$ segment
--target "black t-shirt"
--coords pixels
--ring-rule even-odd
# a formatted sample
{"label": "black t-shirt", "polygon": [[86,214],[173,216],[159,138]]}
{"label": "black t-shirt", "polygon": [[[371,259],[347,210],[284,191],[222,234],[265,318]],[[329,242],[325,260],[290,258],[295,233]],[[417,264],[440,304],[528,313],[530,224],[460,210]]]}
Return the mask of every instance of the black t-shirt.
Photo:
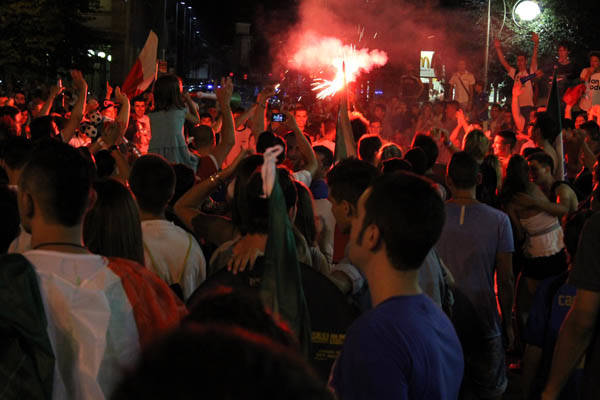
{"label": "black t-shirt", "polygon": [[[328,278],[305,264],[300,263],[303,289],[310,318],[312,342],[312,350],[311,363],[321,378],[327,380],[333,363],[341,351],[347,329],[359,315],[358,308],[350,304],[345,296]],[[252,271],[248,269],[235,275],[226,269],[222,269],[211,276],[194,292],[188,301],[188,304],[194,304],[198,296],[208,290],[218,286],[229,286],[235,288],[256,290],[257,295],[260,285],[265,266],[261,256],[257,261]]]}
{"label": "black t-shirt", "polygon": [[[588,290],[594,292],[600,292],[600,258],[598,252],[600,248],[600,213],[595,213],[587,222],[582,232],[578,250],[576,256],[575,265],[568,282],[578,289]],[[582,389],[583,399],[597,399],[600,392],[600,379],[598,379],[598,371],[600,371],[600,317],[596,324],[591,342],[586,355],[585,368]]]}

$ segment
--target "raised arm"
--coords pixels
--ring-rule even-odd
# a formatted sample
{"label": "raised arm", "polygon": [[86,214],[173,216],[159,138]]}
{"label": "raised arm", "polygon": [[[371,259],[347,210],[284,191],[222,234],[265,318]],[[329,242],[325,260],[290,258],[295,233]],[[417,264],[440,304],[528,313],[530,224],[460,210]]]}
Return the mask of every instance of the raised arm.
{"label": "raised arm", "polygon": [[267,104],[267,100],[275,94],[273,87],[267,86],[258,94],[257,98],[256,107],[252,117],[252,122],[251,127],[252,133],[257,142],[260,134],[265,131],[266,121],[266,110]]}
{"label": "raised arm", "polygon": [[518,132],[523,132],[525,128],[526,121],[524,117],[521,113],[519,104],[518,99],[522,91],[522,84],[518,78],[514,82],[512,93],[511,109],[516,128]]}
{"label": "raised arm", "polygon": [[494,43],[494,45],[500,62],[507,72],[509,72],[512,67],[509,65],[505,58],[501,48],[501,44],[499,40],[495,38]]}
{"label": "raised arm", "polygon": [[291,129],[294,134],[301,154],[306,162],[305,168],[311,175],[312,178],[316,172],[318,168],[318,162],[314,151],[311,145],[307,139],[299,128],[294,117],[292,113],[286,110],[286,124],[290,130]]}
{"label": "raised arm", "polygon": [[221,87],[216,90],[217,100],[219,103],[222,114],[222,121],[221,138],[219,144],[210,152],[216,160],[219,167],[220,168],[222,164],[235,144],[235,139],[234,122],[230,105],[230,102],[233,90],[233,84],[231,78],[221,79]]}
{"label": "raised arm", "polygon": [[117,117],[117,122],[121,130],[120,132],[120,136],[124,135],[127,129],[129,123],[130,113],[130,102],[127,96],[124,94],[118,86],[115,91],[115,98],[117,102],[122,106]]}
{"label": "raised arm", "polygon": [[[182,196],[176,203],[174,207],[175,214],[188,228],[194,230],[192,222],[198,216],[204,215],[208,218],[216,221],[215,216],[206,215],[199,210],[200,206],[205,200],[218,186],[222,182],[229,178],[235,171],[240,161],[246,156],[246,151],[242,150],[232,164],[222,171],[208,178],[195,185]],[[220,244],[225,241],[231,239],[233,227],[230,221],[217,221],[219,222],[202,224],[206,228],[201,232],[195,232],[200,236],[205,238],[216,244]],[[219,225],[218,229],[215,228],[215,224]]]}
{"label": "raised arm", "polygon": [[245,124],[248,119],[253,116],[257,105],[253,105],[253,106],[249,108],[241,114],[237,116],[234,120],[236,129]]}
{"label": "raised arm", "polygon": [[530,71],[536,72],[538,68],[538,63],[537,59],[538,57],[539,41],[539,37],[537,33],[533,32],[532,35],[532,40],[534,44],[533,52],[530,67]]}
{"label": "raised arm", "polygon": [[63,141],[67,143],[71,140],[82,119],[86,103],[87,91],[88,86],[81,72],[77,70],[71,70],[71,75],[73,82],[73,84],[78,93],[78,98],[71,112],[70,118],[61,133]]}
{"label": "raised arm", "polygon": [[183,94],[184,101],[186,104],[188,108],[188,112],[186,114],[185,119],[195,125],[200,123],[200,119],[198,111],[198,108],[196,104],[191,97],[191,96],[188,91]]}
{"label": "raised arm", "polygon": [[64,87],[59,87],[56,85],[52,85],[50,88],[49,94],[47,99],[43,105],[40,111],[39,116],[45,116],[49,115],[49,113],[56,98],[64,89]]}
{"label": "raised arm", "polygon": [[105,96],[105,100],[110,100],[112,96],[113,90],[113,89],[110,84],[108,80],[106,82],[106,89]]}

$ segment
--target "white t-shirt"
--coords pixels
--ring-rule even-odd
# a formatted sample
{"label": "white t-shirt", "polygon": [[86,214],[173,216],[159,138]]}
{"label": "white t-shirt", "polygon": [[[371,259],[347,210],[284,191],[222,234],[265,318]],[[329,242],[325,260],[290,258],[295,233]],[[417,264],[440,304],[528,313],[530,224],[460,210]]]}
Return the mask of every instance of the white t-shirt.
{"label": "white t-shirt", "polygon": [[454,86],[455,90],[455,100],[461,103],[467,103],[469,100],[469,94],[466,89],[468,89],[476,84],[475,78],[472,73],[466,71],[463,73],[456,72],[450,79],[450,84]]}
{"label": "white t-shirt", "polygon": [[[532,81],[530,80],[523,85],[522,93],[519,97],[519,107],[534,106],[533,99],[533,90]],[[523,72],[517,72],[515,68],[511,67],[509,71],[508,70],[508,75],[514,80],[522,78],[534,73],[536,72],[530,67],[529,72],[521,71]]]}
{"label": "white t-shirt", "polygon": [[586,90],[580,102],[580,107],[588,112],[594,105],[600,105],[600,71],[591,75],[589,80],[586,84]]}
{"label": "white t-shirt", "polygon": [[111,393],[121,377],[121,370],[132,367],[140,353],[139,335],[132,308],[119,277],[108,268],[108,260],[102,256],[90,254],[73,254],[42,250],[30,250],[23,254],[32,263],[39,279],[40,291],[48,323],[47,331],[55,356],[55,363],[52,399],[105,399],[104,393]]}
{"label": "white t-shirt", "polygon": [[155,273],[169,285],[179,282],[186,300],[206,278],[206,261],[200,245],[191,234],[167,220],[150,220],[142,222],[142,231],[144,246],[145,266]]}
{"label": "white t-shirt", "polygon": [[301,170],[293,173],[293,175],[294,179],[302,183],[308,187],[309,189],[312,182],[312,177],[311,173],[307,170]]}

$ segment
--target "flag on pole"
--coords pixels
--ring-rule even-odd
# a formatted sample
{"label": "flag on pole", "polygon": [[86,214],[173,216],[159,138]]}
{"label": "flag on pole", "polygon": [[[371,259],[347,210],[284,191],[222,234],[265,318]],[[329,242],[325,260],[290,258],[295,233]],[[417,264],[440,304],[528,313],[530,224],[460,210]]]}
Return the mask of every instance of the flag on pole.
{"label": "flag on pole", "polygon": [[126,78],[122,86],[122,91],[131,99],[139,95],[147,89],[156,77],[157,73],[157,59],[158,37],[151,29],[145,44],[140,53],[135,63]]}
{"label": "flag on pole", "polygon": [[555,177],[559,180],[564,180],[564,153],[563,146],[562,123],[561,99],[557,82],[557,68],[555,67],[553,75],[551,90],[547,105],[547,114],[555,123],[559,130],[559,133],[555,140],[554,147],[558,157],[559,162],[555,169]]}

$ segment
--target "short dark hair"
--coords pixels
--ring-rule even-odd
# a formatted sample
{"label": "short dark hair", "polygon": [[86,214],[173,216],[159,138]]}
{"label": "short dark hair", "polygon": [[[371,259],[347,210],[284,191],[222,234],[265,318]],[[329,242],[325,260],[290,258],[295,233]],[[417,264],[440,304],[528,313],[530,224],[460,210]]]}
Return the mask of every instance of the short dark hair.
{"label": "short dark hair", "polygon": [[67,227],[72,227],[80,223],[87,207],[94,171],[94,167],[74,148],[64,143],[53,140],[46,140],[39,143],[31,155],[29,162],[25,165],[20,178],[19,186],[33,193],[41,209],[42,215],[51,221]]}
{"label": "short dark hair", "polygon": [[422,147],[414,147],[407,152],[403,159],[410,163],[411,167],[411,171],[418,175],[424,175],[428,168],[427,168],[429,160]]}
{"label": "short dark hair", "polygon": [[540,164],[550,167],[550,170],[551,174],[554,174],[554,162],[551,156],[550,156],[546,153],[542,151],[538,151],[528,156],[527,159],[528,162],[535,161],[539,163]]}
{"label": "short dark hair", "polygon": [[12,190],[5,184],[0,183],[0,215],[2,215],[2,224],[0,224],[0,254],[5,254],[7,251],[11,243],[19,234],[20,217],[18,208],[16,192]]}
{"label": "short dark hair", "polygon": [[506,141],[507,141],[510,146],[511,150],[515,147],[517,140],[515,132],[508,130],[504,130],[496,134],[505,140]]}
{"label": "short dark hair", "polygon": [[204,125],[196,125],[191,129],[189,133],[193,140],[193,145],[196,149],[215,145],[215,135],[211,127]]}
{"label": "short dark hair", "polygon": [[330,191],[330,196],[338,202],[345,200],[355,207],[361,194],[369,187],[375,177],[379,174],[376,167],[364,161],[353,158],[347,158],[337,163],[329,172],[327,176],[327,180]]}
{"label": "short dark hair", "polygon": [[447,168],[447,175],[452,181],[455,187],[459,189],[471,189],[477,185],[477,176],[479,172],[479,167],[476,161],[472,156],[462,150],[461,152],[454,153]]}
{"label": "short dark hair", "polygon": [[116,166],[116,162],[108,150],[100,150],[94,156],[96,165],[97,175],[99,179],[110,177],[114,173]]}
{"label": "short dark hair", "polygon": [[146,103],[146,100],[144,98],[140,96],[138,96],[134,97],[131,101],[132,106],[133,105],[137,102],[141,102]]}
{"label": "short dark hair", "polygon": [[356,142],[358,142],[362,136],[366,134],[367,132],[367,126],[360,118],[356,118],[351,120],[351,125],[353,136]]}
{"label": "short dark hair", "polygon": [[412,166],[410,162],[406,160],[398,158],[391,158],[386,160],[382,162],[381,170],[382,174],[388,174],[400,171],[408,171],[408,172],[412,171]]}
{"label": "short dark hair", "polygon": [[363,135],[360,139],[358,143],[358,152],[361,159],[370,163],[374,163],[376,155],[382,145],[381,138],[377,135]]}
{"label": "short dark hair", "polygon": [[380,159],[382,162],[389,159],[394,158],[402,158],[402,151],[399,146],[393,143],[389,143],[381,147],[380,152]]}
{"label": "short dark hair", "polygon": [[173,168],[165,158],[156,154],[147,154],[137,159],[134,163],[131,169],[129,179],[130,187],[135,196],[140,209],[155,214],[159,214],[164,211],[174,193],[175,181],[175,174]]}
{"label": "short dark hair", "polygon": [[435,164],[437,160],[439,154],[439,150],[437,145],[433,139],[429,136],[424,134],[417,134],[414,138],[411,147],[412,148],[418,147],[422,149],[427,157],[428,161],[425,169],[431,169]]}
{"label": "short dark hair", "polygon": [[174,164],[172,165],[176,178],[175,188],[173,197],[170,201],[170,205],[173,206],[178,199],[190,189],[192,188],[195,182],[195,174],[193,169],[188,166],[184,164],[178,163],[180,164]]}
{"label": "short dark hair", "polygon": [[32,119],[30,126],[30,134],[31,140],[35,142],[35,141],[43,139],[52,138],[54,134],[52,127],[52,123],[55,119],[51,116],[42,116]]}
{"label": "short dark hair", "polygon": [[325,146],[321,145],[317,145],[313,147],[314,152],[319,154],[323,156],[323,166],[325,170],[329,170],[331,167],[333,163],[334,159],[334,155],[332,151],[328,148]]}
{"label": "short dark hair", "polygon": [[560,132],[557,122],[552,118],[548,112],[538,112],[536,116],[536,121],[533,129],[539,129],[541,134],[543,138],[547,140],[548,142],[553,143],[556,138]]}
{"label": "short dark hair", "polygon": [[1,142],[0,143],[0,157],[10,169],[21,169],[29,160],[30,155],[33,149],[32,143],[23,136],[11,136]]}
{"label": "short dark hair", "polygon": [[381,235],[380,240],[385,244],[387,257],[395,268],[399,270],[413,270],[419,268],[430,250],[440,237],[445,220],[445,213],[444,204],[432,181],[418,176],[409,172],[398,172],[380,177],[372,185],[372,189],[365,203],[365,215],[361,232],[357,240],[361,240],[365,229],[372,224],[377,226]]}
{"label": "short dark hair", "polygon": [[207,112],[204,112],[199,115],[200,119],[206,118],[210,118],[211,121],[213,121],[213,118],[211,114]]}

